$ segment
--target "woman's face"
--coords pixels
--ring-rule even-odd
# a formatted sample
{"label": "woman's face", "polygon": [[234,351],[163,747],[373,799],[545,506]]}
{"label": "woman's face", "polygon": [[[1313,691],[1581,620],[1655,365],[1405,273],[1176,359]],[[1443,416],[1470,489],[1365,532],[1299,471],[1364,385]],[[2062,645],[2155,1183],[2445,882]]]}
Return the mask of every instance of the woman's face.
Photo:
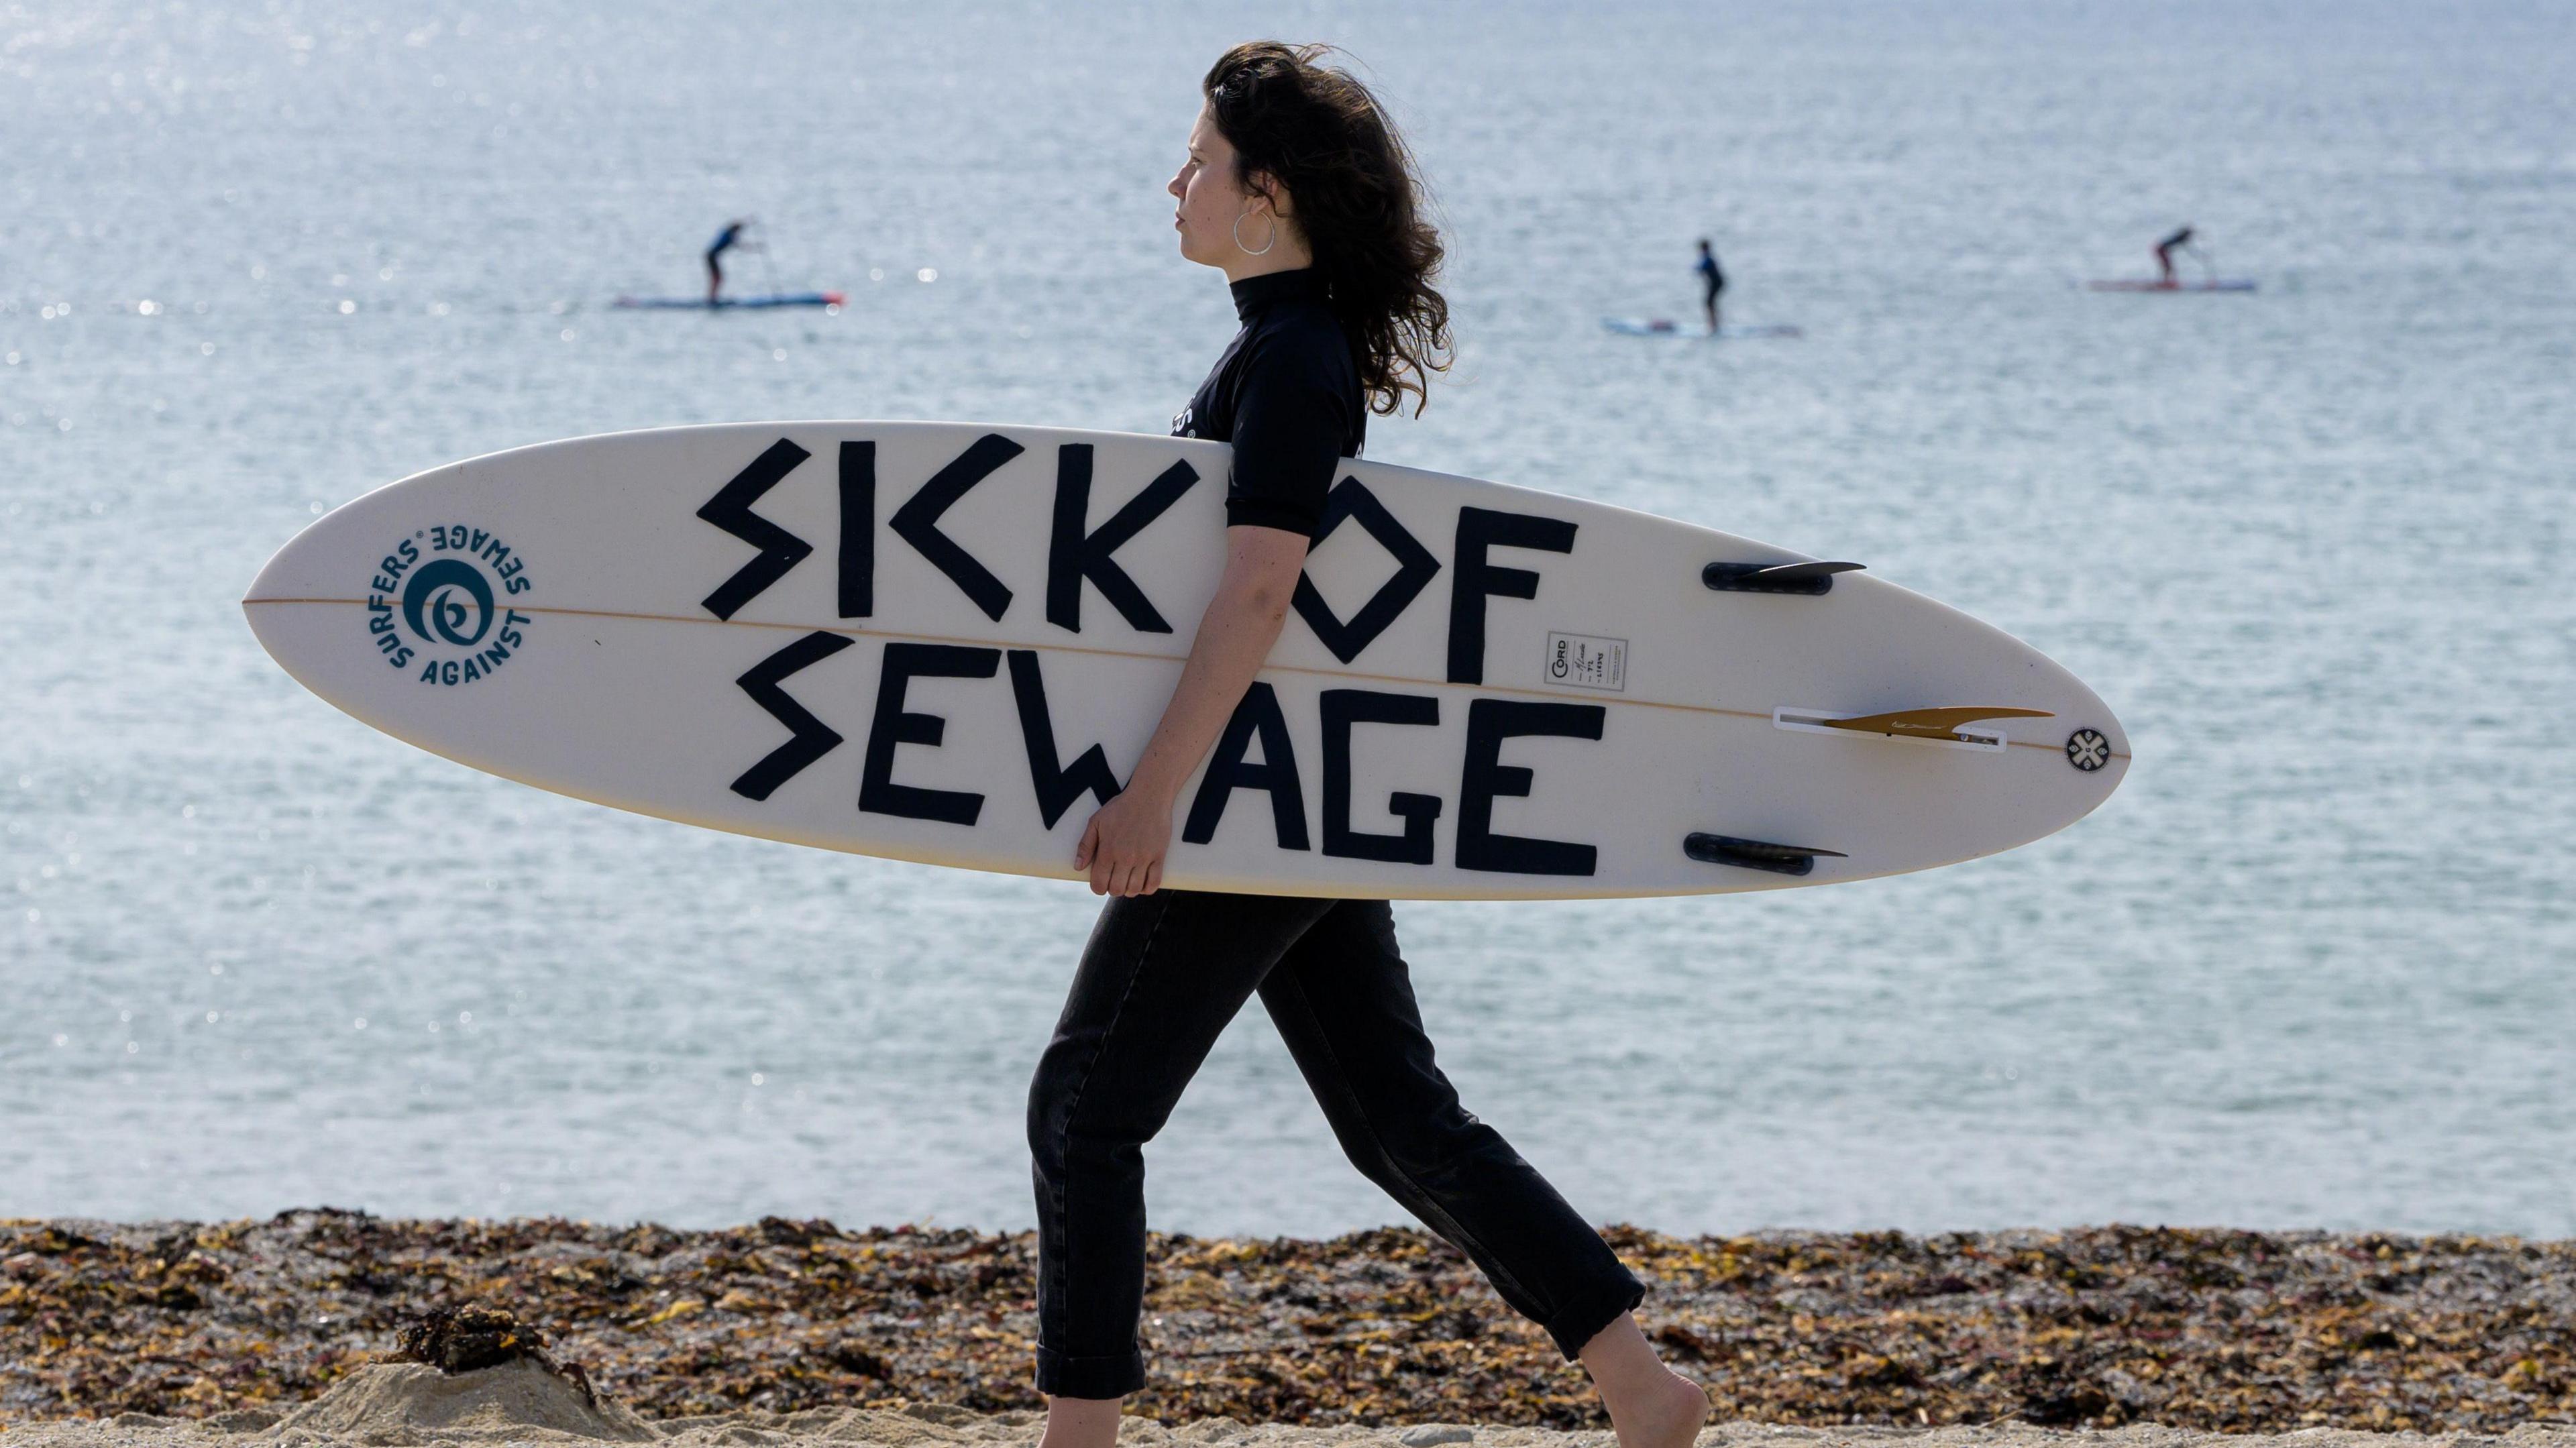
{"label": "woman's face", "polygon": [[1182,255],[1193,262],[1221,268],[1248,259],[1235,239],[1236,222],[1241,219],[1243,239],[1259,246],[1270,236],[1274,222],[1267,199],[1248,191],[1237,181],[1235,149],[1220,131],[1204,106],[1188,137],[1188,157],[1166,188],[1178,203],[1176,221]]}

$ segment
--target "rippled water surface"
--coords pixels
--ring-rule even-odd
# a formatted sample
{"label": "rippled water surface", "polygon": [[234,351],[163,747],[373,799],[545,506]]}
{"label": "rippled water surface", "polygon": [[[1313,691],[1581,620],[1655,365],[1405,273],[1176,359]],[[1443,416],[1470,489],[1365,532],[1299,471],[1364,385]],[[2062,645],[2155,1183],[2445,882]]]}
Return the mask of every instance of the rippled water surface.
{"label": "rippled water surface", "polygon": [[[1966,4],[1002,7],[626,4],[55,4],[0,6],[0,897],[0,1215],[227,1216],[322,1202],[392,1213],[541,1213],[707,1225],[776,1214],[1009,1225],[1029,1220],[1022,1095],[1094,907],[1082,888],[841,857],[619,814],[470,772],[365,729],[301,690],[256,648],[235,602],[265,556],[319,510],[428,465],[516,444],[634,426],[771,417],[964,418],[1161,431],[1232,329],[1221,279],[1174,256],[1165,196],[1205,63],[1227,42],[1267,30],[1346,43],[1410,128],[1451,233],[1461,364],[1422,419],[1374,423],[1371,456],[1634,505],[1871,567],[2024,636],[2098,687],[2131,729],[2138,762],[2123,792],[2072,831],[1996,859],[1906,878],[1757,898],[1397,908],[1426,1013],[1464,1095],[1591,1215],[1678,1230],[2159,1222],[2576,1233],[2576,765],[2559,732],[2576,712],[2567,530],[2576,436],[2576,11],[2552,4]],[[1346,1166],[1257,1010],[1231,1030],[1150,1158],[1156,1223],[1197,1232],[1334,1232],[1399,1215]],[[747,284],[848,288],[844,313],[699,316],[605,311],[619,291],[688,291],[707,234],[748,210],[773,243],[735,268]],[[1803,340],[1705,344],[1611,336],[1602,314],[1687,314],[1696,235],[1730,270],[1730,320],[1800,324]],[[2187,220],[2253,296],[2102,296],[2080,278],[2145,274],[2151,240]]]}

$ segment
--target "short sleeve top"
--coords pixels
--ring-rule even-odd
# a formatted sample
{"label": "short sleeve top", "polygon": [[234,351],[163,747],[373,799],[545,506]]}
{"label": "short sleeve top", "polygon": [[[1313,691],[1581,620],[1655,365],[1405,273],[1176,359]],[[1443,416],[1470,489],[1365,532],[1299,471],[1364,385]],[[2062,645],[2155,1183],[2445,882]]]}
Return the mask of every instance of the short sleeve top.
{"label": "short sleeve top", "polygon": [[1171,434],[1232,443],[1235,452],[1225,507],[1228,525],[1266,526],[1313,536],[1339,459],[1360,455],[1367,415],[1347,334],[1329,309],[1320,272],[1307,268],[1252,277],[1232,284],[1231,290],[1241,326],[1185,410],[1174,419]]}

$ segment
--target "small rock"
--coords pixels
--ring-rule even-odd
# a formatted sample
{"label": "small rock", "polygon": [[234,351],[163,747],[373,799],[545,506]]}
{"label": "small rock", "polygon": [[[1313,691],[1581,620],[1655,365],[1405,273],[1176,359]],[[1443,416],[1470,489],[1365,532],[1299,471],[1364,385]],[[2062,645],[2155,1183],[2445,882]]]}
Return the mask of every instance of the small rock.
{"label": "small rock", "polygon": [[1408,1448],[1435,1448],[1439,1445],[1456,1444],[1471,1442],[1475,1435],[1473,1429],[1465,1426],[1425,1424],[1407,1429],[1400,1434],[1400,1442]]}

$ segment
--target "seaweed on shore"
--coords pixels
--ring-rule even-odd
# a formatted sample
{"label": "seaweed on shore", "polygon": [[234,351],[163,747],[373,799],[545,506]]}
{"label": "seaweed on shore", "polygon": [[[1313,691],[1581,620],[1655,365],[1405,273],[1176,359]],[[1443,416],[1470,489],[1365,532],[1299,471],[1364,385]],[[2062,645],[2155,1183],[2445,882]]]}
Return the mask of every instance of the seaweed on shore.
{"label": "seaweed on shore", "polygon": [[[463,1363],[524,1350],[579,1361],[582,1380],[650,1415],[937,1403],[987,1410],[1033,1407],[1034,1246],[1030,1235],[903,1227],[847,1232],[819,1218],[700,1232],[535,1219],[394,1220],[324,1207],[220,1224],[0,1221],[0,1422],[137,1412],[191,1416],[306,1400],[355,1367],[404,1354]],[[2226,1432],[2315,1426],[2493,1432],[2527,1422],[2576,1420],[2576,1242],[2313,1232],[2263,1233],[2112,1226],[2074,1230],[1912,1235],[1781,1232],[1687,1239],[1616,1227],[1611,1242],[1651,1288],[1638,1317],[1673,1364],[1706,1383],[1721,1417],[1811,1425],[2024,1422],[2069,1427],[2147,1421]],[[1582,1371],[1500,1302],[1460,1254],[1427,1233],[1389,1228],[1326,1241],[1153,1238],[1144,1332],[1154,1383],[1130,1408],[1169,1422],[1212,1416],[1299,1423],[1478,1422],[1605,1427]]]}
{"label": "seaweed on shore", "polygon": [[420,1362],[449,1374],[476,1371],[524,1359],[571,1383],[591,1407],[597,1407],[596,1393],[582,1364],[560,1361],[547,1351],[543,1329],[521,1322],[508,1308],[470,1302],[462,1307],[438,1307],[400,1327],[390,1360]]}

